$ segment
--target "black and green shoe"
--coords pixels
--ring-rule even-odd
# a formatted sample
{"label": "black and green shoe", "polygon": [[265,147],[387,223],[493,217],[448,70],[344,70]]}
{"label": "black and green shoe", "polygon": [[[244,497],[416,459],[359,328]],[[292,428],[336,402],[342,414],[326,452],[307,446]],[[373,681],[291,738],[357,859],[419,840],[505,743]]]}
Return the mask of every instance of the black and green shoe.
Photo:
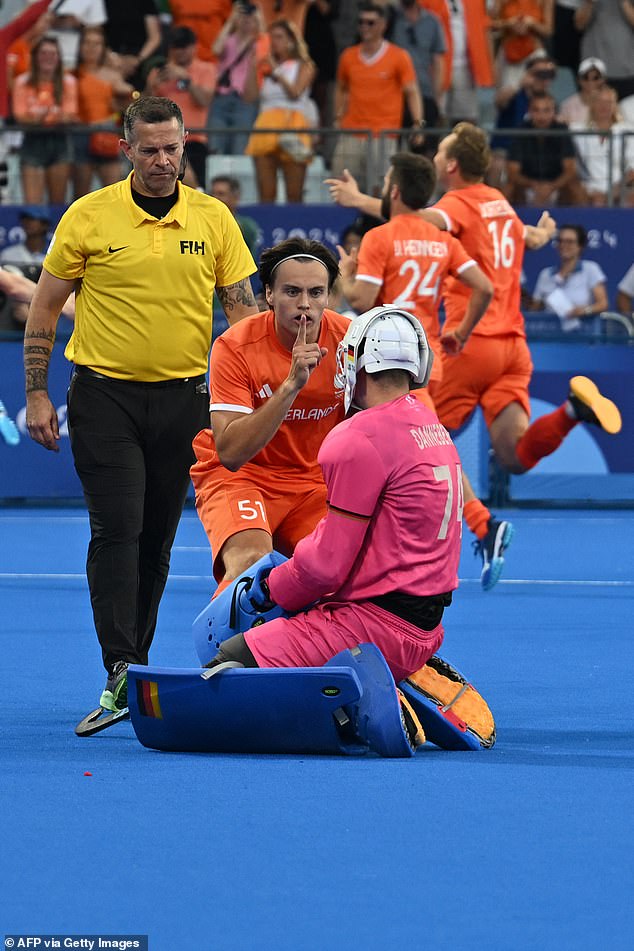
{"label": "black and green shoe", "polygon": [[127,702],[127,674],[128,664],[124,661],[118,661],[114,665],[100,699],[100,706],[85,717],[75,728],[76,735],[83,737],[91,736],[122,720],[129,719],[129,712]]}
{"label": "black and green shoe", "polygon": [[127,672],[128,664],[123,661],[118,661],[113,667],[112,671],[109,675],[107,681],[106,686],[100,698],[100,705],[103,709],[113,713],[118,713],[127,708]]}

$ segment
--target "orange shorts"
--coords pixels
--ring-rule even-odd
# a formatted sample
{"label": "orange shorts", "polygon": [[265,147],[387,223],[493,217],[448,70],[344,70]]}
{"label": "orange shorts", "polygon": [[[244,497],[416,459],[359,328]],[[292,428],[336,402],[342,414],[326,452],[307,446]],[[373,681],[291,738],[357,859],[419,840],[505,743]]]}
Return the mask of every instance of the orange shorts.
{"label": "orange shorts", "polygon": [[225,542],[235,534],[251,529],[261,529],[271,535],[273,547],[289,557],[299,540],[310,534],[327,511],[325,483],[298,482],[290,472],[287,479],[267,484],[256,484],[237,473],[228,476],[227,470],[221,469],[217,479],[206,474],[204,489],[196,488],[196,508],[211,545],[214,577],[221,581],[224,571],[218,556]]}
{"label": "orange shorts", "polygon": [[477,405],[481,405],[487,428],[504,408],[512,403],[518,403],[530,416],[530,404],[528,390],[533,368],[531,357],[525,338],[518,335],[482,336],[476,334],[470,338],[466,347],[457,357],[443,356],[443,380],[434,387],[433,396],[437,414],[443,425],[450,431],[455,431],[463,425]]}
{"label": "orange shorts", "polygon": [[279,108],[272,108],[258,115],[253,129],[268,128],[279,128],[287,130],[287,133],[295,132],[297,154],[294,159],[283,147],[284,139],[279,133],[252,133],[245,149],[245,154],[253,157],[271,155],[277,156],[282,162],[288,162],[297,161],[305,164],[309,163],[312,157],[312,141],[310,135],[304,134],[303,130],[309,127],[309,120],[298,110]]}

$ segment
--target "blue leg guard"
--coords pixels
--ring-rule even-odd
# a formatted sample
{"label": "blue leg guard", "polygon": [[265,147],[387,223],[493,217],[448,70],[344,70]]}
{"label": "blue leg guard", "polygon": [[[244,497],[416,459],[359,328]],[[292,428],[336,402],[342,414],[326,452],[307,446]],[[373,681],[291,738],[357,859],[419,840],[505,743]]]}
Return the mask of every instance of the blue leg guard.
{"label": "blue leg guard", "polygon": [[496,735],[494,718],[486,702],[476,689],[456,670],[439,656],[434,656],[424,666],[398,685],[402,693],[411,704],[429,741],[446,750],[476,750],[493,747]]}
{"label": "blue leg guard", "polygon": [[158,668],[132,665],[128,668],[128,702],[132,724],[139,740],[146,747],[170,751],[244,753],[308,753],[360,755],[371,751],[384,756],[412,756],[415,749],[401,718],[401,709],[394,681],[380,652],[371,644],[345,651],[318,668],[280,668],[252,669],[219,667],[211,670]]}
{"label": "blue leg guard", "polygon": [[324,667],[346,665],[354,670],[362,687],[362,693],[358,700],[342,707],[350,722],[348,728],[373,751],[384,757],[405,757],[414,755],[417,745],[406,725],[394,679],[381,651],[373,644],[363,644],[358,647],[340,652],[328,661]]}
{"label": "blue leg guard", "polygon": [[287,560],[284,556],[274,551],[264,556],[239,577],[218,596],[210,601],[193,623],[193,634],[196,653],[203,667],[216,656],[222,642],[235,634],[243,633],[253,627],[275,618],[288,616],[287,612],[277,605],[263,611],[252,597],[261,592],[260,586],[261,582],[273,568]]}
{"label": "blue leg guard", "polygon": [[203,672],[199,669],[171,669],[131,665],[128,669],[128,700],[132,724],[138,739],[147,748],[170,751],[236,753],[365,754],[369,746],[341,726],[346,720],[341,706],[356,703],[363,692],[357,675],[350,667],[288,668],[227,668],[223,665]]}

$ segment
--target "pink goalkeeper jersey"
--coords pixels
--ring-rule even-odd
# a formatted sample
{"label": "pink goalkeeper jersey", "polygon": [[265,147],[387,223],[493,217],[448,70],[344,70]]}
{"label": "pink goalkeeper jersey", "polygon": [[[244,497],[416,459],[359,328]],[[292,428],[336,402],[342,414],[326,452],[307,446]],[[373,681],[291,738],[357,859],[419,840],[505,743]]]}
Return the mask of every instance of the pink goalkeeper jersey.
{"label": "pink goalkeeper jersey", "polygon": [[331,601],[361,601],[396,591],[419,596],[440,594],[456,589],[461,540],[463,501],[460,460],[450,437],[433,412],[409,395],[359,413],[337,425],[323,442],[318,459],[328,491],[328,513],[311,534],[299,542],[291,559],[271,572],[269,582],[272,598],[285,609],[295,611],[321,598]]}

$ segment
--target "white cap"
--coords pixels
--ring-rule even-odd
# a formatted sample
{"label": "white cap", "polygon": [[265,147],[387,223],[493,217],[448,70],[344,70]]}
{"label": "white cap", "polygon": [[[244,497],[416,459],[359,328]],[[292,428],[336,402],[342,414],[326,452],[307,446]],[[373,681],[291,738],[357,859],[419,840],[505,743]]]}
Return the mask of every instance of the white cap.
{"label": "white cap", "polygon": [[542,48],[538,48],[527,57],[523,64],[524,68],[527,70],[543,61],[554,62],[546,50]]}
{"label": "white cap", "polygon": [[596,57],[589,57],[583,60],[582,60],[578,68],[577,76],[580,76],[584,75],[591,70],[596,69],[604,79],[607,75],[607,69],[605,63],[600,59]]}

